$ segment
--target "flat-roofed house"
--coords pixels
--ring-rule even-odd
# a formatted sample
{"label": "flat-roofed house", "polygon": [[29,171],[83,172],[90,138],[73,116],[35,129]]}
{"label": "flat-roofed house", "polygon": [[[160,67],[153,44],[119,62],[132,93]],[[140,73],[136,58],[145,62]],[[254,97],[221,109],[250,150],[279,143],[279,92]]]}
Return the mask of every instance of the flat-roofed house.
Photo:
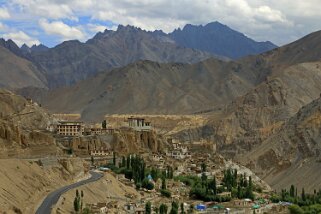
{"label": "flat-roofed house", "polygon": [[64,121],[60,121],[57,125],[57,134],[65,136],[82,136],[84,132],[84,126],[82,122]]}

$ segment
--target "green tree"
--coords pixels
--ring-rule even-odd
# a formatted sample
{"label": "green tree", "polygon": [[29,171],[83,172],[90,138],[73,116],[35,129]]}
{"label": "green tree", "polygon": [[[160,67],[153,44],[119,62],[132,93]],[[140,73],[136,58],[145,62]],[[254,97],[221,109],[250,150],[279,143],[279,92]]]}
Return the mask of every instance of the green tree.
{"label": "green tree", "polygon": [[203,172],[201,176],[202,183],[202,187],[205,187],[207,184],[207,177],[205,173]]}
{"label": "green tree", "polygon": [[206,163],[204,161],[201,165],[201,169],[203,173],[206,172]]}
{"label": "green tree", "polygon": [[80,209],[79,204],[78,198],[76,197],[75,196],[73,204],[74,208],[74,210],[77,214],[79,210]]}
{"label": "green tree", "polygon": [[179,206],[177,202],[173,201],[172,203],[172,207],[170,213],[171,214],[178,214],[178,210]]}
{"label": "green tree", "polygon": [[250,175],[249,177],[249,184],[247,185],[245,195],[246,197],[251,199],[254,200],[253,187],[252,179]]}
{"label": "green tree", "polygon": [[153,166],[151,170],[151,175],[154,181],[156,182],[159,177],[159,170],[154,168]]}
{"label": "green tree", "polygon": [[289,208],[290,213],[293,214],[304,214],[304,211],[301,209],[303,208],[301,208],[297,205],[290,205]]}
{"label": "green tree", "polygon": [[81,204],[80,197],[78,189],[76,191],[76,195],[74,199],[73,206],[74,206],[74,210],[77,214],[81,209]]}
{"label": "green tree", "polygon": [[151,203],[152,202],[148,201],[145,206],[145,213],[147,214],[151,214],[152,209],[151,208]]}
{"label": "green tree", "polygon": [[166,178],[162,178],[162,183],[161,188],[162,190],[166,190]]}
{"label": "green tree", "polygon": [[173,178],[173,168],[169,166],[167,166],[167,169],[166,178],[171,179]]}
{"label": "green tree", "polygon": [[237,169],[235,169],[233,175],[233,184],[232,185],[234,188],[237,187],[237,177],[238,179],[237,174]]}
{"label": "green tree", "polygon": [[117,153],[113,152],[113,165],[116,166],[116,154]]}
{"label": "green tree", "polygon": [[130,154],[129,156],[127,156],[126,167],[128,170],[131,166],[131,159]]}
{"label": "green tree", "polygon": [[159,208],[159,214],[167,214],[168,210],[168,206],[165,204],[161,204]]}
{"label": "green tree", "polygon": [[108,121],[104,120],[102,122],[102,128],[105,129],[107,128],[107,122]]}
{"label": "green tree", "polygon": [[84,194],[82,189],[81,191],[81,195],[80,193],[81,197],[80,208],[80,210],[83,210],[83,200]]}
{"label": "green tree", "polygon": [[184,203],[181,203],[181,214],[185,214],[184,207]]}
{"label": "green tree", "polygon": [[237,187],[237,196],[239,199],[243,198],[242,189],[240,183]]}
{"label": "green tree", "polygon": [[304,201],[306,201],[306,197],[304,188],[302,188],[301,199]]}
{"label": "green tree", "polygon": [[217,188],[216,177],[214,176],[212,181],[210,182],[209,186],[211,189],[214,195],[217,195]]}
{"label": "green tree", "polygon": [[91,165],[94,165],[94,156],[91,156]]}
{"label": "green tree", "polygon": [[126,167],[126,159],[124,155],[122,158],[121,168],[122,167]]}
{"label": "green tree", "polygon": [[295,189],[294,185],[291,185],[290,190],[290,195],[291,197],[295,197]]}

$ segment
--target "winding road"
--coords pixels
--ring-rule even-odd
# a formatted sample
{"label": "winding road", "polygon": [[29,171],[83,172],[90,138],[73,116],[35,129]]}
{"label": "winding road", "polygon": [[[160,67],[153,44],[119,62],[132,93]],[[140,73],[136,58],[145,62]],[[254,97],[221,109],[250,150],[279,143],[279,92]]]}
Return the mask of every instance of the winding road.
{"label": "winding road", "polygon": [[36,214],[50,214],[51,212],[51,207],[57,203],[61,195],[67,191],[85,184],[93,182],[98,180],[103,177],[103,174],[91,171],[90,170],[91,177],[88,179],[63,187],[52,192],[46,197],[38,209],[37,208]]}

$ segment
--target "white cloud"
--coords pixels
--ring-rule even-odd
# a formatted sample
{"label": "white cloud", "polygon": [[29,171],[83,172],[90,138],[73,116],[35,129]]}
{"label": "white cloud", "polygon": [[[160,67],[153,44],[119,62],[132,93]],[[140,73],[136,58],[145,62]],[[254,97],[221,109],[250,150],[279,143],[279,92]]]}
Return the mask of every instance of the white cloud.
{"label": "white cloud", "polygon": [[41,19],[39,22],[40,27],[48,34],[51,35],[56,35],[60,37],[64,40],[69,40],[76,39],[83,40],[87,37],[85,35],[79,28],[70,26],[66,24],[61,21],[57,21],[49,22],[45,19]]}
{"label": "white cloud", "polygon": [[0,6],[0,19],[6,19],[10,18],[10,14],[7,8],[2,7],[2,9]]}
{"label": "white cloud", "polygon": [[31,47],[31,46],[35,44],[38,45],[40,44],[39,40],[32,38],[28,35],[22,31],[17,31],[19,32],[13,32],[5,34],[3,34],[3,38],[7,39],[11,39],[19,46],[23,46],[21,45],[26,44]]}
{"label": "white cloud", "polygon": [[72,5],[68,5],[68,1],[63,2],[65,1],[39,0],[12,0],[12,3],[18,6],[21,12],[35,16],[39,16],[49,18],[55,19],[66,18],[73,19],[77,19],[76,15],[75,17],[71,8]]}
{"label": "white cloud", "polygon": [[108,30],[108,27],[103,25],[93,24],[88,24],[87,26],[90,31],[95,33],[100,32],[102,32],[106,30],[107,28]]}
{"label": "white cloud", "polygon": [[290,21],[286,19],[285,15],[280,12],[282,11],[272,9],[268,6],[264,5],[257,8],[255,8],[254,12],[254,16],[264,21],[271,22],[286,23],[291,24],[291,22]]}
{"label": "white cloud", "polygon": [[[102,31],[105,20],[108,27],[111,22],[116,24],[133,25],[149,30],[161,29],[166,32],[169,32],[176,28],[181,27],[188,23],[195,24],[204,24],[214,21],[219,21],[258,40],[270,40],[282,44],[321,28],[321,7],[320,0],[307,0],[303,1],[283,0],[202,0],[196,1],[188,0],[93,0],[8,0],[9,3],[4,5],[8,8],[12,18],[21,16],[28,17],[33,21],[42,19],[63,23],[60,19],[68,19],[80,22],[76,29],[85,33],[88,24],[92,24],[90,31],[97,30]],[[55,32],[47,30],[51,34],[60,35],[62,38],[75,39],[79,38],[79,31],[73,38],[69,33]],[[89,22],[83,23],[80,17],[93,17]],[[11,8],[16,13],[11,13]],[[61,34],[69,34],[64,36]]]}

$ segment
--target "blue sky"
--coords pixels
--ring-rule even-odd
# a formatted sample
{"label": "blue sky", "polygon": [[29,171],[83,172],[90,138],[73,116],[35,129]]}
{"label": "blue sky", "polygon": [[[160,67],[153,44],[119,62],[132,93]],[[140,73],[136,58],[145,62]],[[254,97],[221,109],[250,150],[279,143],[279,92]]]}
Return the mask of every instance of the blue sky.
{"label": "blue sky", "polygon": [[321,0],[308,0],[302,1],[282,0],[184,0],[86,0],[0,0],[0,37],[13,39],[19,46],[25,43],[29,45],[42,43],[50,47],[54,46],[65,40],[77,39],[81,41],[86,41],[98,32],[107,29],[115,30],[119,24],[125,25],[129,24],[148,30],[160,29],[166,32],[170,32],[176,28],[182,27],[186,24],[206,24],[213,21],[218,21],[235,29],[258,41],[264,41],[269,40],[279,45],[286,44],[314,31],[321,29]]}

